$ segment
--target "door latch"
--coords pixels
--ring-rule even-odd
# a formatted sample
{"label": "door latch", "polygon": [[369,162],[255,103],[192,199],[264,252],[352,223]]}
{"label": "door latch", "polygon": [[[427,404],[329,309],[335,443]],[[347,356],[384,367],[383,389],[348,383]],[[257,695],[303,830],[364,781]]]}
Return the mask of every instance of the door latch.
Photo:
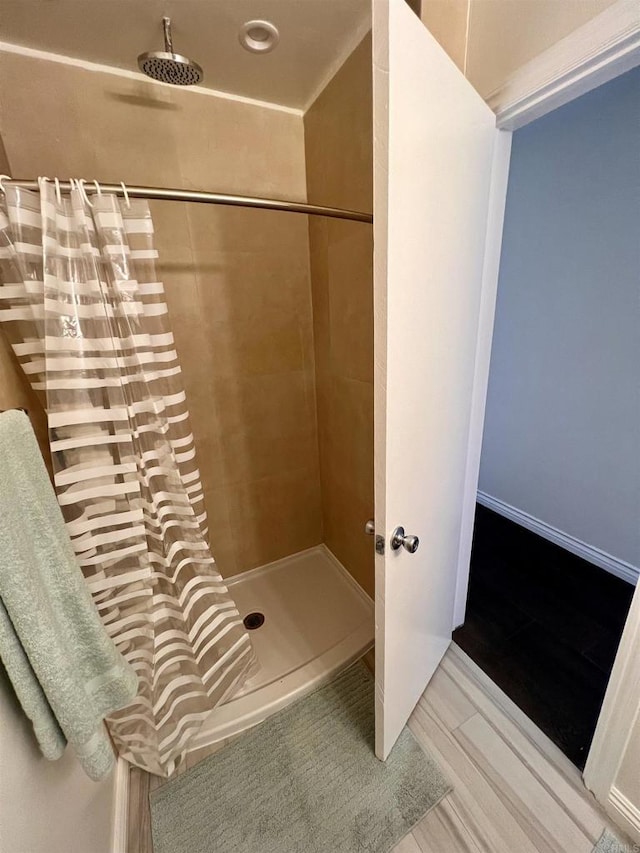
{"label": "door latch", "polygon": [[385,551],[385,541],[383,536],[377,535],[375,533],[375,524],[374,519],[369,519],[365,524],[364,530],[366,534],[375,536],[375,549],[377,554],[384,555]]}

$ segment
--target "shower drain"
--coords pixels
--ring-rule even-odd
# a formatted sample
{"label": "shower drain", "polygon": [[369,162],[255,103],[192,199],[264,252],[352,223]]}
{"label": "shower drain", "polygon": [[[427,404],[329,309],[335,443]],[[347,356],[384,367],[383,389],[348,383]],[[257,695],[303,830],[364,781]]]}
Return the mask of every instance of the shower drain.
{"label": "shower drain", "polygon": [[243,620],[243,624],[247,630],[255,630],[259,628],[264,624],[265,618],[263,613],[259,612],[253,612],[245,616]]}

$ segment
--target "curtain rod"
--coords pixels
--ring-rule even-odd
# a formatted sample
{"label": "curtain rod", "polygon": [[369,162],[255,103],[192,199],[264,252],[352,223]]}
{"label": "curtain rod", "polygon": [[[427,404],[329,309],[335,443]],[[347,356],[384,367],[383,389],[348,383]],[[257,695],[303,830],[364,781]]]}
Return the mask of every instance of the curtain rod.
{"label": "curtain rod", "polygon": [[[224,194],[199,191],[141,186],[127,186],[126,193],[129,197],[153,200],[165,200],[226,205],[275,210],[371,223],[373,222],[373,214],[359,211],[281,200],[239,195]],[[2,184],[38,191],[39,187],[37,180],[3,179]],[[98,183],[102,191],[124,197],[125,192],[120,184]],[[59,181],[61,191],[68,191],[72,188],[70,182]],[[87,182],[87,189],[91,189],[93,182]]]}

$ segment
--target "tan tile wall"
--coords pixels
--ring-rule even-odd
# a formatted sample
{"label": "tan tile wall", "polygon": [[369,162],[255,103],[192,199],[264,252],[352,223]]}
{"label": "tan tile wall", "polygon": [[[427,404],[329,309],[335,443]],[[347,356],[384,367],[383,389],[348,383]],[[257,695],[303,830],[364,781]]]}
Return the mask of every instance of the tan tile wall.
{"label": "tan tile wall", "polygon": [[[319,543],[322,537],[307,219],[301,215],[156,201],[152,206],[160,264],[183,372],[209,515],[212,549],[226,577]],[[9,54],[0,54],[0,122],[13,176],[97,177],[106,181],[206,189],[305,200],[306,192],[302,117],[286,112]],[[0,399],[22,400],[0,350]]]}
{"label": "tan tile wall", "polygon": [[[314,219],[309,222],[322,502],[324,541],[370,596],[374,594],[373,540],[363,533],[364,522],[373,515],[373,312],[372,227],[366,224],[335,220]],[[311,202],[371,211],[372,207],[372,129],[371,40],[369,35],[356,49],[304,116],[308,197]]]}
{"label": "tan tile wall", "polygon": [[25,408],[29,416],[48,468],[51,473],[51,464],[48,446],[48,438],[46,418],[42,404],[25,380],[24,375],[13,355],[13,351],[0,331],[0,411],[15,408]]}
{"label": "tan tile wall", "polygon": [[[0,411],[15,408],[26,408],[47,465],[51,472],[51,464],[48,446],[48,439],[46,417],[42,404],[25,379],[21,370],[6,339],[0,332]],[[2,138],[0,136],[0,174],[9,174],[9,165]]]}

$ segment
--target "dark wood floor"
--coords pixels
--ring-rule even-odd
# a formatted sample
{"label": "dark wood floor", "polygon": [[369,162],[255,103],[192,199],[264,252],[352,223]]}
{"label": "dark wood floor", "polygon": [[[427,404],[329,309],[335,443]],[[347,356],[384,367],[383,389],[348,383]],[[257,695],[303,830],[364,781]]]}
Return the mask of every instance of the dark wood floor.
{"label": "dark wood floor", "polygon": [[454,640],[563,751],[581,770],[584,766],[613,662],[633,593],[632,586],[489,510],[477,506],[466,623],[454,633]]}

